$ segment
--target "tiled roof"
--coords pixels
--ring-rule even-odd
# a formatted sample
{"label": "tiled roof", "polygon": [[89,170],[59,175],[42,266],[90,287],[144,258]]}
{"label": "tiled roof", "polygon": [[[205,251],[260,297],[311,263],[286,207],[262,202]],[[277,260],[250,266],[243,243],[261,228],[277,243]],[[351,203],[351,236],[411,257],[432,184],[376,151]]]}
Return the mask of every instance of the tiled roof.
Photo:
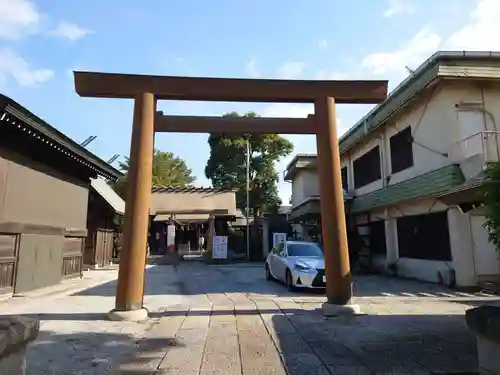
{"label": "tiled roof", "polygon": [[152,192],[153,193],[205,193],[226,192],[230,192],[234,190],[221,189],[209,187],[187,187],[183,188],[165,187],[153,187]]}
{"label": "tiled roof", "polygon": [[112,188],[104,179],[100,178],[91,178],[91,186],[113,209],[117,213],[123,215],[125,211],[125,202]]}
{"label": "tiled roof", "polygon": [[2,125],[9,126],[14,126],[39,140],[40,143],[52,148],[65,155],[74,161],[96,172],[97,174],[112,180],[115,180],[124,175],[119,171],[108,163],[86,149],[76,142],[59,131],[12,99],[4,95],[0,94],[0,120]]}
{"label": "tiled roof", "polygon": [[464,178],[458,165],[453,164],[401,182],[355,198],[352,203],[351,212],[356,213],[366,212],[378,208],[386,207],[423,197],[438,196],[448,191],[452,188],[463,183]]}

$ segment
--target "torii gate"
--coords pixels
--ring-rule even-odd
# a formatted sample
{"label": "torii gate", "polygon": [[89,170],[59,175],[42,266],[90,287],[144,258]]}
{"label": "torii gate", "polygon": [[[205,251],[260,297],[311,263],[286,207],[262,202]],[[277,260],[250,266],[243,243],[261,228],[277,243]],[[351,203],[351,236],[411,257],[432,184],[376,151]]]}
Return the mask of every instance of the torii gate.
{"label": "torii gate", "polygon": [[[145,262],[148,221],[152,183],[152,164],[155,131],[164,132],[201,132],[270,133],[293,134],[316,134],[321,205],[322,235],[324,247],[327,301],[323,306],[326,314],[357,313],[358,307],[351,304],[352,291],[340,166],[340,159],[336,124],[335,103],[374,104],[382,102],[387,97],[387,81],[325,81],[201,78],[120,74],[89,72],[74,72],[75,90],[82,97],[134,99],[134,109],[129,172],[123,232],[123,243],[121,255],[115,305],[108,317],[113,320],[142,320],[148,317],[143,305]],[[314,103],[315,114],[304,119],[290,118],[237,118],[178,116],[164,116],[156,111],[156,100],[307,103]]]}

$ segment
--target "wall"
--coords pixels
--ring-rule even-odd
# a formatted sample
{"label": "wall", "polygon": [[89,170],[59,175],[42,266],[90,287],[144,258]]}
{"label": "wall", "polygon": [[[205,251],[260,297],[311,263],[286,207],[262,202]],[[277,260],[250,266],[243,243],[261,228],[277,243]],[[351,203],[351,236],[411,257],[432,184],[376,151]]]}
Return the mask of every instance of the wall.
{"label": "wall", "polygon": [[211,191],[209,192],[176,192],[154,193],[152,194],[151,203],[151,212],[172,211],[172,212],[186,210],[220,210],[227,209],[229,214],[232,215],[236,214],[236,198],[234,192],[219,192]]}
{"label": "wall", "polygon": [[5,177],[2,194],[0,196],[2,210],[0,212],[0,221],[45,225],[57,227],[79,229],[86,228],[86,224],[88,197],[88,186],[83,186],[73,181],[64,180],[56,174],[48,174],[4,158],[0,158],[0,169]]}
{"label": "wall", "polygon": [[292,181],[292,207],[294,207],[305,201],[308,198],[315,195],[319,195],[319,183],[317,171],[309,170],[299,170]]}
{"label": "wall", "polygon": [[[18,236],[13,262],[17,257],[17,271],[15,281],[11,280],[11,287],[15,286],[15,292],[19,293],[41,287],[55,284],[61,280],[65,264],[72,261],[77,268],[81,254],[74,253],[66,254],[68,241],[77,241],[76,248],[81,250],[82,238],[85,236],[88,198],[88,185],[61,175],[45,166],[32,164],[21,156],[0,150],[0,231]],[[74,240],[64,235],[77,236]]]}
{"label": "wall", "polygon": [[[385,184],[384,177],[391,176],[387,184],[396,184],[400,182],[440,168],[453,163],[447,155],[456,144],[463,139],[463,132],[459,123],[465,121],[469,121],[467,125],[476,128],[480,131],[484,129],[500,131],[500,126],[496,123],[500,116],[500,108],[497,104],[500,99],[500,84],[481,85],[476,82],[454,81],[441,82],[419,97],[399,114],[392,117],[384,127],[372,134],[352,149],[341,155],[341,165],[349,165],[349,191],[353,188],[352,166],[354,161],[376,146],[380,147],[381,157],[382,179],[355,190],[355,195],[363,195],[382,188]],[[413,148],[414,166],[392,175],[390,155],[390,138],[408,126],[411,126],[414,139]],[[491,114],[475,111],[476,119],[463,119],[468,115],[462,111],[458,111],[455,105],[463,101],[467,102],[485,102],[482,108]]]}
{"label": "wall", "polygon": [[488,241],[488,233],[484,227],[485,217],[481,215],[475,215],[471,212],[467,217],[469,219],[473,253],[473,262],[478,280],[482,280],[485,281],[491,277],[496,280],[500,274],[500,261],[499,256],[493,244]]}

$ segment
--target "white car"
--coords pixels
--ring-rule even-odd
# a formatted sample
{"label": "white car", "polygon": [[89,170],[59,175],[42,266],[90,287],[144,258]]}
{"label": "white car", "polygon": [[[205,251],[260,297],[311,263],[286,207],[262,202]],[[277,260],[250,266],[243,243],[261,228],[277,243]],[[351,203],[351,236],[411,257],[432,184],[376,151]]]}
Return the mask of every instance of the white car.
{"label": "white car", "polygon": [[276,245],[270,252],[266,260],[265,266],[266,278],[268,280],[276,279],[285,283],[290,291],[300,287],[310,288],[325,288],[326,281],[323,251],[319,244],[313,242],[299,241],[286,241]]}

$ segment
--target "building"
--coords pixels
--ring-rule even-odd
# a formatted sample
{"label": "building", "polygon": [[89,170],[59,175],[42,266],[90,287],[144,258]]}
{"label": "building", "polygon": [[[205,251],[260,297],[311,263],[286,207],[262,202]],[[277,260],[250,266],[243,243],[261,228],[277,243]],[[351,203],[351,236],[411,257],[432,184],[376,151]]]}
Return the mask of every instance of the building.
{"label": "building", "polygon": [[[500,274],[499,257],[483,226],[485,220],[483,208],[477,205],[477,190],[480,185],[485,162],[499,162],[500,106],[500,54],[487,52],[437,52],[390,93],[386,101],[377,106],[340,138],[339,142],[344,190],[355,198],[347,206],[358,232],[369,246],[374,266],[404,276],[432,282],[441,282],[462,287],[476,286],[484,282],[498,279]],[[308,197],[317,194],[317,176],[314,168],[315,156],[301,155],[293,167],[302,171],[288,174],[292,184],[293,215],[297,215],[308,203]]]}
{"label": "building", "polygon": [[165,253],[167,245],[167,225],[171,223],[176,225],[175,242],[177,250],[185,251],[198,248],[198,238],[204,235],[207,250],[209,248],[210,228],[212,222],[215,233],[225,233],[228,229],[228,223],[236,220],[236,203],[235,192],[231,190],[222,190],[214,188],[197,188],[193,187],[185,188],[163,188],[159,187],[152,190],[151,206],[150,211],[152,218],[150,229],[151,247],[153,252]]}
{"label": "building", "polygon": [[98,268],[107,266],[111,264],[113,257],[117,257],[121,246],[121,223],[125,210],[125,202],[111,187],[105,179],[101,178],[91,178],[90,185],[87,221],[87,234],[85,245],[83,260],[83,264],[85,268]]}
{"label": "building", "polygon": [[[292,225],[293,231],[296,237],[306,240],[317,240],[321,235],[321,223],[320,206],[319,185],[317,171],[317,164],[316,155],[301,154],[297,154],[288,165],[284,174],[284,180],[290,182],[292,185],[291,207],[287,209],[287,216]],[[351,196],[345,191],[345,202],[347,206]],[[344,170],[341,178],[346,178]]]}
{"label": "building", "polygon": [[57,284],[63,278],[81,274],[84,241],[87,235],[87,214],[89,198],[90,179],[100,176],[112,180],[118,179],[121,173],[99,158],[6,96],[0,95],[0,293],[20,293],[46,286]]}

